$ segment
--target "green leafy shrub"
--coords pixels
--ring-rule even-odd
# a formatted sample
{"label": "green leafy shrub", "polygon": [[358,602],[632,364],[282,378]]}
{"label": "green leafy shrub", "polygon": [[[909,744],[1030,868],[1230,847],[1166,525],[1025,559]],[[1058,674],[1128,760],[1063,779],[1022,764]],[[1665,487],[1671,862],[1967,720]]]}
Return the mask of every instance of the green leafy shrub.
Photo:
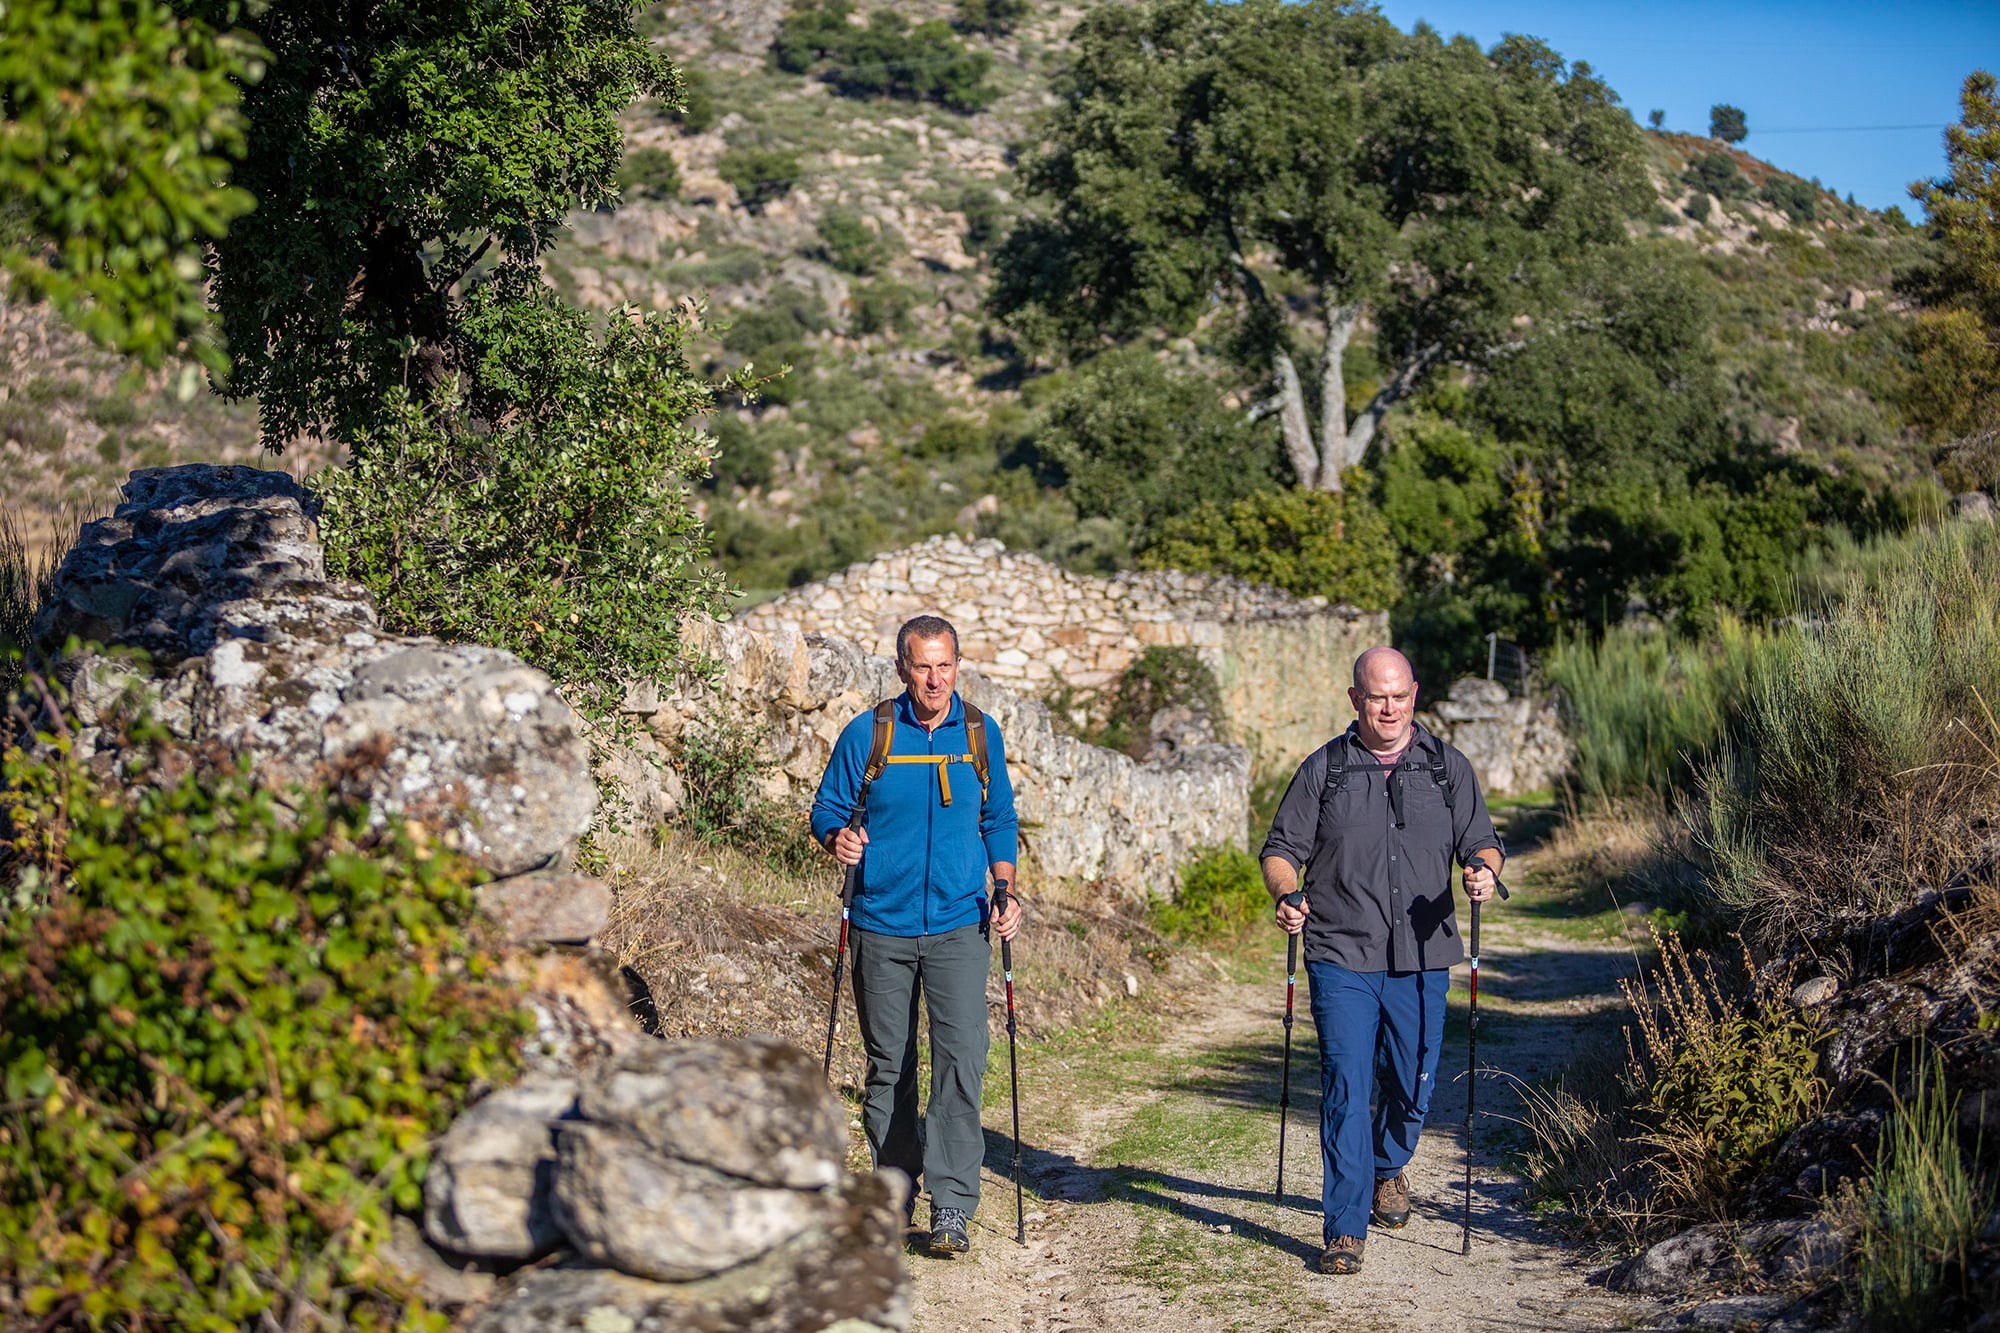
{"label": "green leafy shrub", "polygon": [[678,162],[670,151],[658,148],[642,147],[627,152],[621,165],[618,180],[623,196],[629,199],[671,200],[678,197],[681,183]]}
{"label": "green leafy shrub", "polygon": [[864,336],[894,332],[899,329],[905,317],[916,301],[916,293],[904,285],[884,277],[852,287],[850,294],[852,330],[857,334]]}
{"label": "green leafy shrub", "polygon": [[1629,1247],[1648,1243],[1696,1222],[1724,1220],[1736,1199],[1795,1128],[1822,1108],[1827,1094],[1816,1050],[1825,1033],[1780,990],[1767,997],[1748,996],[1706,956],[1690,955],[1676,935],[1658,939],[1659,964],[1643,983],[1623,983],[1632,1018],[1624,1067],[1581,1082],[1582,1092],[1563,1086],[1529,1089],[1524,1124],[1531,1142],[1523,1157],[1539,1209],[1587,1236],[1612,1238]]}
{"label": "green leafy shrub", "polygon": [[1749,182],[1742,172],[1733,154],[1725,151],[1713,151],[1693,157],[1681,175],[1682,183],[1698,191],[1723,200],[1749,195]]}
{"label": "green leafy shrub", "polygon": [[957,0],[955,24],[963,31],[978,32],[991,36],[1004,35],[1011,32],[1018,23],[1033,12],[1029,0]]}
{"label": "green leafy shrub", "polygon": [[883,240],[855,214],[842,210],[829,210],[818,219],[816,227],[821,243],[818,251],[825,262],[842,271],[861,276],[872,274],[883,259]]}
{"label": "green leafy shrub", "polygon": [[964,245],[969,252],[976,254],[986,251],[999,242],[1005,230],[1005,217],[998,197],[992,190],[983,186],[968,186],[960,193],[957,203],[958,210],[966,217],[967,227]]}
{"label": "green leafy shrub", "polygon": [[1983,491],[2000,495],[2000,430],[1991,430],[1958,440],[1941,452],[1937,465],[1939,477],[1950,490],[1957,492]]}
{"label": "green leafy shrub", "polygon": [[322,501],[329,570],[367,584],[389,629],[504,647],[548,671],[587,712],[600,715],[614,706],[630,679],[664,679],[681,661],[677,624],[688,611],[716,606],[724,585],[707,561],[707,537],[684,489],[706,471],[704,442],[687,420],[712,405],[712,388],[689,371],[683,349],[690,329],[670,316],[614,311],[602,340],[592,332],[590,316],[538,291],[475,298],[465,324],[480,360],[479,386],[517,407],[503,422],[495,422],[459,390],[443,404],[422,405],[392,392],[388,425],[361,438],[349,467],[326,471],[315,483]]}
{"label": "green leafy shrub", "polygon": [[702,727],[682,734],[675,765],[683,777],[685,799],[677,820],[697,837],[731,846],[755,856],[780,873],[802,869],[820,858],[803,817],[766,794],[761,780],[770,763],[765,754],[768,730],[720,713]]}
{"label": "green leafy shrub", "polygon": [[744,207],[754,213],[789,192],[802,174],[797,154],[783,149],[748,147],[731,147],[717,161],[717,174],[733,187]]}
{"label": "green leafy shrub", "polygon": [[1861,1225],[1848,1292],[1866,1327],[1886,1333],[1915,1333],[1958,1325],[1953,1312],[1970,1322],[1977,1314],[1968,1303],[1967,1269],[1974,1243],[1989,1213],[1989,1188],[1968,1167],[1959,1136],[1958,1097],[1948,1093],[1942,1058],[1934,1051],[1918,1067],[1909,1098],[1898,1097],[1880,1137],[1875,1168],[1861,1197]]}
{"label": "green leafy shrub", "polygon": [[1051,394],[1033,438],[1040,459],[1060,470],[1066,494],[1084,516],[1118,518],[1131,532],[1152,535],[1169,520],[1188,513],[1206,501],[1224,503],[1277,487],[1280,463],[1277,433],[1270,422],[1247,424],[1242,414],[1224,407],[1216,384],[1202,376],[1167,369],[1145,346],[1109,351],[1092,359]]}
{"label": "green leafy shrub", "polygon": [[998,92],[984,82],[992,61],[986,54],[967,50],[943,20],[928,20],[911,27],[904,15],[887,8],[874,11],[865,27],[849,23],[853,0],[824,0],[797,8],[782,19],[771,47],[773,63],[790,73],[817,72],[842,95],[861,98],[883,96],[938,103],[959,111],[971,112],[991,102]]}
{"label": "green leafy shrub", "polygon": [[1780,209],[1792,220],[1800,223],[1813,221],[1817,215],[1819,191],[1806,182],[1790,176],[1773,176],[1758,190],[1758,198]]}
{"label": "green leafy shrub", "polygon": [[677,122],[687,134],[699,134],[711,129],[718,118],[718,112],[708,78],[702,70],[691,68],[683,71],[683,106],[669,112],[670,118]]}
{"label": "green leafy shrub", "polygon": [[1385,520],[1371,504],[1353,494],[1289,490],[1263,493],[1225,505],[1206,501],[1184,516],[1168,520],[1140,559],[1146,567],[1212,571],[1282,588],[1301,596],[1323,596],[1333,602],[1373,609],[1390,605],[1396,594],[1395,547]]}
{"label": "green leafy shrub", "polygon": [[1220,722],[1222,711],[1218,681],[1197,651],[1189,647],[1153,645],[1127,665],[1106,692],[1103,727],[1087,738],[1100,745],[1120,749],[1140,758],[1150,746],[1150,720],[1162,709],[1184,707],[1205,713]]}
{"label": "green leafy shrub", "polygon": [[533,1027],[475,929],[467,866],[398,822],[320,793],[280,800],[241,776],[190,775],[167,787],[95,781],[83,768],[10,750],[4,761],[6,903],[0,917],[0,1280],[45,1327],[231,1329],[303,1327],[313,1319],[361,1329],[444,1329],[372,1256],[389,1231],[389,1210],[419,1208],[428,1140],[450,1123],[474,1086],[509,1078],[520,1038]]}
{"label": "green leafy shrub", "polygon": [[1152,924],[1161,934],[1192,940],[1232,938],[1270,913],[1272,905],[1256,859],[1238,848],[1223,846],[1198,849],[1194,860],[1181,866],[1179,892],[1170,898],[1154,898],[1148,913]]}

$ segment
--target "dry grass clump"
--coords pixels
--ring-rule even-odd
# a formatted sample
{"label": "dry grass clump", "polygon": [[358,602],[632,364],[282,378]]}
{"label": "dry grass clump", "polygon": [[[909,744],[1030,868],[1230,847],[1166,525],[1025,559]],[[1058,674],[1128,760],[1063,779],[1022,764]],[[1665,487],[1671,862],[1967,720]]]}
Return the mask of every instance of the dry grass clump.
{"label": "dry grass clump", "polygon": [[1624,983],[1632,1016],[1623,1066],[1526,1092],[1526,1123],[1532,1141],[1524,1159],[1538,1198],[1580,1231],[1627,1247],[1646,1243],[1689,1224],[1726,1219],[1733,1201],[1796,1126],[1822,1108],[1828,1091],[1818,1072],[1819,1026],[1791,1003],[1783,985],[1762,994],[1745,993],[1750,961],[1745,953],[1741,975],[1720,967],[1706,955],[1689,953],[1677,935],[1655,936],[1660,962],[1646,981]]}

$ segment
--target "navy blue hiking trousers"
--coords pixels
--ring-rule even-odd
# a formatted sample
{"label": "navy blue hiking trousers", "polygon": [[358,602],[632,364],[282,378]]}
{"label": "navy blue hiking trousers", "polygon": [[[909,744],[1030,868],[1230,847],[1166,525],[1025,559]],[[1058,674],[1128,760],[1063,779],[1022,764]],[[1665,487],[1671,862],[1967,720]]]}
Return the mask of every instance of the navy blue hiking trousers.
{"label": "navy blue hiking trousers", "polygon": [[[1324,1240],[1366,1234],[1375,1182],[1397,1176],[1413,1155],[1431,1099],[1442,1043],[1450,970],[1358,972],[1327,962],[1308,961],[1306,967],[1321,1064]],[[1379,1094],[1371,1125],[1370,1102],[1379,1071]]]}

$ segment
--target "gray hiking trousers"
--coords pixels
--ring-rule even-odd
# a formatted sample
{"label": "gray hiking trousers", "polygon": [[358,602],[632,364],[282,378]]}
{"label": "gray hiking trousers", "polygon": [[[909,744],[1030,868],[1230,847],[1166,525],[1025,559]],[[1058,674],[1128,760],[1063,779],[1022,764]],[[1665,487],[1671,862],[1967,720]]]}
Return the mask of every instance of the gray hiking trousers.
{"label": "gray hiking trousers", "polygon": [[[986,992],[992,949],[978,922],[941,934],[913,937],[883,935],[856,928],[852,933],[855,1002],[868,1063],[864,1107],[864,1128],[876,1167],[896,1167],[929,1189],[934,1207],[956,1207],[972,1215],[979,1201],[984,1144],[980,1115],[981,1092],[989,1045]],[[918,1122],[917,1002],[920,993],[929,1016],[931,1073],[929,1102],[924,1124]]]}

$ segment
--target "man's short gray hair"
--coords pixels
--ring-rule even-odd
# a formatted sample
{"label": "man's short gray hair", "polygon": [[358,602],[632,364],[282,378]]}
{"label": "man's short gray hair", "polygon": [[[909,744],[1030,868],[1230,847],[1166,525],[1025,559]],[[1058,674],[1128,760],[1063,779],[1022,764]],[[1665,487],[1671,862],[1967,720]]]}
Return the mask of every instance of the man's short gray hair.
{"label": "man's short gray hair", "polygon": [[923,639],[928,640],[948,637],[951,642],[954,661],[960,657],[960,646],[957,632],[951,624],[940,616],[925,614],[913,618],[902,625],[898,631],[896,642],[896,657],[899,665],[909,665],[911,661],[909,646],[911,639]]}

